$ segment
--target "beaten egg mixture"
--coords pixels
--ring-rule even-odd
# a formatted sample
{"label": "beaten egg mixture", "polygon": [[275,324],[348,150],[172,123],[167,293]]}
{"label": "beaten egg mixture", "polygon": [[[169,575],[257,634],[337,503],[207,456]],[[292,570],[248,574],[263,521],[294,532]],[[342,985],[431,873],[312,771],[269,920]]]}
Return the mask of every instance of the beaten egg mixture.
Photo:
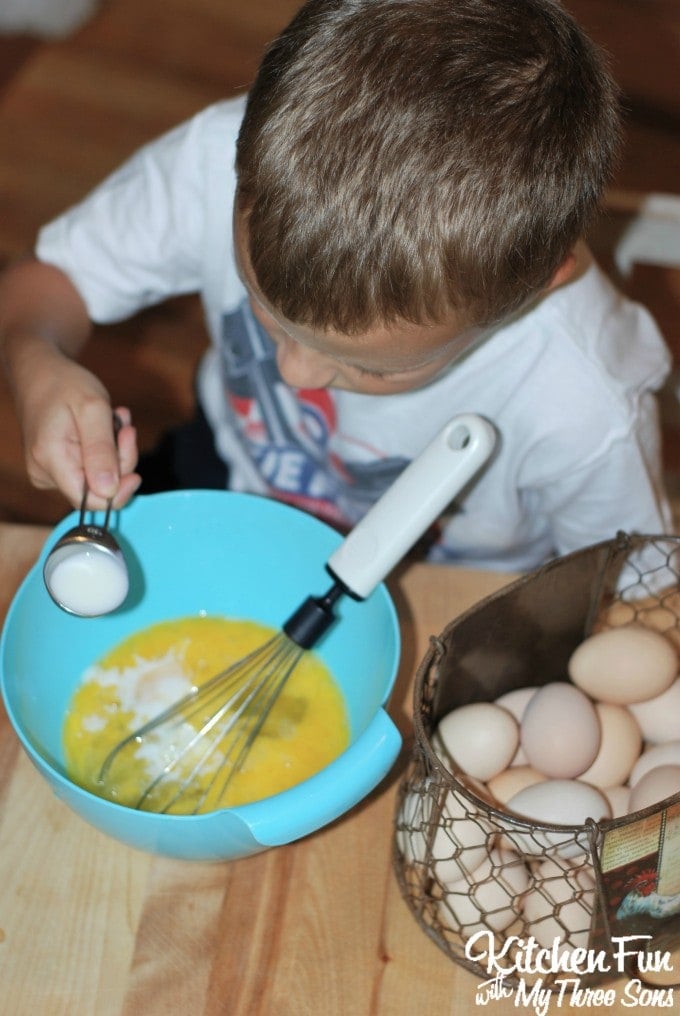
{"label": "beaten egg mixture", "polygon": [[[212,616],[198,616],[158,623],[127,638],[86,671],[67,712],[63,735],[66,766],[70,779],[94,793],[134,808],[163,765],[163,747],[150,740],[142,745],[133,744],[101,785],[98,780],[103,761],[116,744],[184,695],[264,643],[276,632],[257,623]],[[285,685],[240,770],[235,773],[219,802],[209,795],[197,806],[220,760],[206,764],[191,780],[191,792],[167,809],[173,813],[189,813],[252,802],[283,791],[314,774],[343,752],[349,743],[349,726],[342,694],[321,659],[312,652],[305,652]],[[147,810],[161,810],[148,803]]]}

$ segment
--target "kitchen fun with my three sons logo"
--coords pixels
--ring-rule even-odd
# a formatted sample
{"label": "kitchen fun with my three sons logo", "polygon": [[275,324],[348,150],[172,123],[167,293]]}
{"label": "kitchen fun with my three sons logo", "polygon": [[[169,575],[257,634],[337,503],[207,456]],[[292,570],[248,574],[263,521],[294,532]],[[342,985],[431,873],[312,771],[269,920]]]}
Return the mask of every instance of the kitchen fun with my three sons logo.
{"label": "kitchen fun with my three sons logo", "polygon": [[[474,934],[465,945],[465,958],[488,972],[489,979],[477,984],[475,1000],[478,1007],[497,1007],[504,1015],[512,1008],[540,1016],[549,1016],[554,1011],[607,1009],[648,1011],[652,1009],[673,1009],[675,1004],[673,985],[652,986],[645,981],[656,977],[675,982],[671,952],[645,950],[652,935],[612,936],[610,951],[582,948],[564,950],[558,937],[549,948],[541,947],[532,936],[526,939],[510,936],[498,950],[493,933],[485,930]],[[618,978],[615,984],[590,984],[594,978]],[[639,975],[623,980],[632,965]]]}

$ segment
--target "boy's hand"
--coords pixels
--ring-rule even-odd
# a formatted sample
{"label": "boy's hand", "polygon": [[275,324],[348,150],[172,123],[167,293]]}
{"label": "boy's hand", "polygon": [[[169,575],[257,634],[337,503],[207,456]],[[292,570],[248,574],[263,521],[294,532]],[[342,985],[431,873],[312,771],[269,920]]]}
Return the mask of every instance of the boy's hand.
{"label": "boy's hand", "polygon": [[88,489],[88,508],[103,508],[111,497],[116,508],[126,504],[142,480],[134,471],[138,457],[136,434],[129,409],[120,406],[115,410],[122,425],[116,439],[111,405],[107,392],[95,376],[76,363],[56,354],[57,363],[44,366],[42,380],[39,371],[19,405],[28,474],[34,486],[44,489],[58,487],[75,508],[80,506],[85,485]]}
{"label": "boy's hand", "polygon": [[59,488],[75,508],[80,505],[86,485],[89,508],[103,508],[111,497],[116,508],[126,503],[142,481],[134,471],[137,460],[136,432],[127,407],[116,410],[123,424],[116,443],[110,397],[101,382],[75,359],[90,335],[91,325],[85,303],[68,277],[57,268],[28,257],[0,275],[0,361],[5,368],[16,403],[23,436],[28,474],[36,488]]}

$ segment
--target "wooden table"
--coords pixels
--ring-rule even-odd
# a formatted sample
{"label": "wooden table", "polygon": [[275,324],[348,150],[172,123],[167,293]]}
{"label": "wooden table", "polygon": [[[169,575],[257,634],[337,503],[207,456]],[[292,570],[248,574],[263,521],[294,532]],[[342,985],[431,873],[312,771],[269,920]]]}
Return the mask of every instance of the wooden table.
{"label": "wooden table", "polygon": [[[478,1011],[476,975],[454,964],[424,935],[401,897],[390,861],[393,810],[400,765],[374,794],[333,825],[297,843],[236,862],[213,864],[181,862],[148,855],[124,846],[89,827],[55,798],[23,754],[3,712],[0,717],[0,1012],[9,1016],[316,1016],[467,1016]],[[506,576],[419,564],[408,566],[392,585],[403,631],[404,655],[390,713],[410,740],[411,680],[431,634],[438,633],[451,618],[508,581]],[[16,586],[37,555],[47,531],[32,527],[0,525],[0,609],[3,615]],[[517,1011],[511,999],[490,1002],[490,1010],[505,1015]]]}

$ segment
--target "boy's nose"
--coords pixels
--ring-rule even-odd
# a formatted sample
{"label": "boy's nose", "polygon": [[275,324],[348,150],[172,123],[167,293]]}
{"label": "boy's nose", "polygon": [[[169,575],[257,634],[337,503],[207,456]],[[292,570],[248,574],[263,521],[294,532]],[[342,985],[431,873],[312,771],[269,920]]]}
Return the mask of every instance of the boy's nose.
{"label": "boy's nose", "polygon": [[291,339],[287,338],[277,342],[276,356],[278,369],[283,380],[291,387],[304,388],[322,388],[330,385],[335,375],[335,368],[333,363],[323,354],[311,349]]}

